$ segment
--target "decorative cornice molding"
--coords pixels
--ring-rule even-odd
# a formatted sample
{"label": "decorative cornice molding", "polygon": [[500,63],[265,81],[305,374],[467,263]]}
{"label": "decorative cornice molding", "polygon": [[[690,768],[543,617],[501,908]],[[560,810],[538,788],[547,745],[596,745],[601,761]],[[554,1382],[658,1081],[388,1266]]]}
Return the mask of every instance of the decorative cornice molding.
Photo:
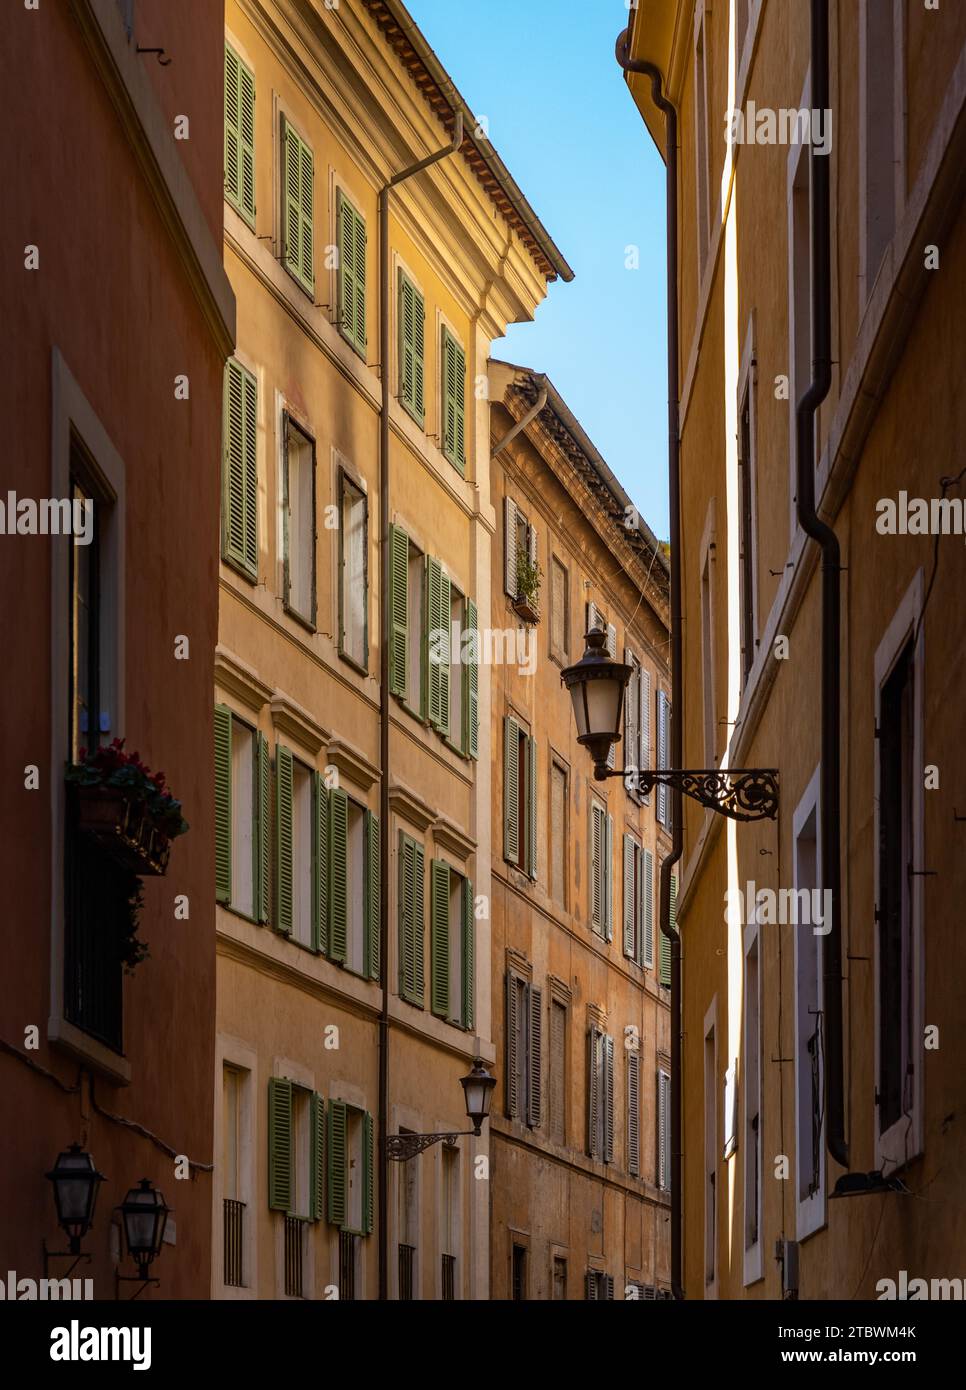
{"label": "decorative cornice molding", "polygon": [[532,977],[532,965],[525,954],[512,947],[506,946],[506,961],[507,969],[516,973],[529,981]]}
{"label": "decorative cornice molding", "polygon": [[392,782],[389,789],[389,800],[390,808],[421,832],[433,825],[437,817],[437,811],[420,798],[417,794],[400,782]]}
{"label": "decorative cornice molding", "polygon": [[271,700],[271,711],[273,723],[276,729],[284,733],[315,755],[329,738],[329,732],[316,722],[310,713],[282,693],[276,693]]}
{"label": "decorative cornice molding", "polygon": [[264,706],[272,699],[273,688],[261,679],[254,670],[220,643],[215,650],[214,673],[215,683],[258,715]]}
{"label": "decorative cornice molding", "polygon": [[334,739],[329,742],[327,752],[327,761],[333,765],[363,791],[368,791],[380,775],[380,768],[373,763],[356,747],[341,739]]}
{"label": "decorative cornice molding", "polygon": [[477,841],[465,833],[461,828],[444,816],[439,816],[433,827],[433,836],[436,845],[449,851],[464,862],[475,852]]}

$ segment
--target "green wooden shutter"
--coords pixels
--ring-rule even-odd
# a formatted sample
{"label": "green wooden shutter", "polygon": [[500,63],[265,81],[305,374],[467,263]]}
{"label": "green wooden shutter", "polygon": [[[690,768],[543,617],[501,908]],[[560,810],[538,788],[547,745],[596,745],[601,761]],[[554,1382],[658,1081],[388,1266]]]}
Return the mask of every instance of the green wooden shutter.
{"label": "green wooden shutter", "polygon": [[293,759],[291,751],[279,744],[276,751],[276,850],[275,859],[276,899],[275,930],[286,935],[292,932],[293,918]]}
{"label": "green wooden shutter", "polygon": [[374,1223],[374,1131],[373,1118],[367,1110],[363,1116],[363,1232],[368,1235],[372,1232]]}
{"label": "green wooden shutter", "polygon": [[464,750],[473,758],[477,758],[479,741],[478,731],[479,721],[479,635],[477,606],[473,600],[466,599],[466,630],[472,632],[473,636],[469,645],[468,655],[470,659],[465,662],[466,677],[464,702],[466,735],[463,745]]}
{"label": "green wooden shutter", "polygon": [[325,1110],[322,1096],[314,1092],[310,1096],[310,1216],[313,1221],[323,1220],[325,1209],[324,1166],[325,1132]]}
{"label": "green wooden shutter", "polygon": [[329,869],[328,954],[331,960],[345,964],[347,951],[348,885],[348,800],[345,790],[334,788],[329,791]]}
{"label": "green wooden shutter", "polygon": [[292,1206],[292,1082],[286,1078],[271,1077],[269,1081],[269,1206],[273,1209],[288,1212]]}
{"label": "green wooden shutter", "polygon": [[328,942],[329,868],[328,840],[329,824],[328,792],[322,775],[315,771],[313,778],[313,865],[312,944],[315,951],[324,951]]}
{"label": "green wooden shutter", "polygon": [[381,943],[380,936],[380,825],[378,817],[370,811],[366,811],[365,822],[366,865],[364,907],[364,973],[371,979],[380,980]]}
{"label": "green wooden shutter", "polygon": [[450,1016],[449,903],[450,881],[450,866],[444,861],[433,859],[431,866],[430,902],[431,910],[431,1009],[434,1014],[447,1020]]}
{"label": "green wooden shutter", "polygon": [[422,426],[424,422],[424,322],[425,318],[424,297],[400,269],[398,306],[399,328],[399,400]]}
{"label": "green wooden shutter", "polygon": [[625,833],[623,837],[623,946],[624,954],[633,958],[635,954],[635,923],[637,915],[637,905],[635,901],[635,853],[637,849],[636,843],[631,836]]}
{"label": "green wooden shutter", "polygon": [[337,202],[337,239],[339,258],[337,277],[337,306],[339,330],[361,356],[365,357],[366,341],[365,308],[366,262],[366,230],[364,221],[340,189]]}
{"label": "green wooden shutter", "polygon": [[537,874],[537,786],[536,763],[536,739],[529,736],[526,741],[527,757],[526,808],[527,819],[526,830],[526,847],[527,851],[526,870],[531,880],[536,880]]}
{"label": "green wooden shutter", "polygon": [[226,197],[250,225],[254,227],[255,205],[254,182],[254,111],[255,91],[254,76],[230,46],[226,45],[225,52],[225,189]]}
{"label": "green wooden shutter", "polygon": [[[662,929],[660,943],[660,971],[659,976],[660,984],[669,988],[671,984],[671,942]],[[670,884],[670,925],[672,930],[676,932],[676,915],[677,875],[672,874]]]}
{"label": "green wooden shutter", "polygon": [[612,1036],[606,1034],[603,1041],[604,1081],[604,1162],[612,1162],[614,1155],[614,1041]]}
{"label": "green wooden shutter", "polygon": [[408,584],[409,536],[401,527],[394,525],[390,527],[390,693],[405,698],[408,692]]}
{"label": "green wooden shutter", "polygon": [[330,1100],[328,1107],[328,1151],[327,1156],[328,1198],[328,1222],[341,1228],[345,1225],[347,1212],[347,1127],[346,1102],[339,1100]]}
{"label": "green wooden shutter", "polygon": [[399,988],[401,997],[421,1008],[424,1004],[424,848],[410,837],[400,831],[399,846]]}
{"label": "green wooden shutter", "polygon": [[461,916],[462,938],[462,1000],[461,1019],[464,1029],[473,1029],[475,1025],[475,919],[472,881],[464,877],[462,884]]}
{"label": "green wooden shutter", "polygon": [[313,153],[289,123],[282,117],[283,156],[283,261],[287,269],[310,294],[314,292],[313,232],[314,178]]}
{"label": "green wooden shutter", "polygon": [[641,866],[642,874],[641,912],[642,922],[640,934],[641,942],[641,965],[648,967],[653,967],[653,933],[654,929],[653,912],[653,885],[654,869],[652,852],[645,848],[642,852]]}
{"label": "green wooden shutter", "polygon": [[466,369],[465,352],[444,325],[442,349],[443,441],[443,453],[463,476],[465,472],[465,383]]}
{"label": "green wooden shutter", "polygon": [[542,990],[531,985],[529,989],[528,1076],[528,1106],[527,1123],[532,1128],[540,1127],[542,1116]]}
{"label": "green wooden shutter", "polygon": [[513,716],[506,716],[504,720],[504,785],[503,789],[504,811],[504,859],[516,865],[520,859],[519,790],[519,726]]}
{"label": "green wooden shutter", "polygon": [[413,920],[415,937],[414,968],[414,1002],[423,1008],[425,993],[424,966],[425,881],[425,852],[422,845],[414,844],[414,877]]}
{"label": "green wooden shutter", "polygon": [[451,623],[451,584],[448,576],[443,573],[440,561],[430,556],[427,563],[428,599],[428,644],[429,712],[430,723],[444,736],[449,736],[450,693],[449,688],[450,673],[449,654]]}
{"label": "green wooden shutter", "polygon": [[255,917],[261,923],[268,923],[270,916],[270,754],[267,741],[260,732],[257,737],[256,766],[255,845]]}
{"label": "green wooden shutter", "polygon": [[234,359],[228,359],[225,372],[224,469],[223,527],[222,546],[223,558],[241,568],[252,580],[257,577],[257,385],[254,377]]}
{"label": "green wooden shutter", "polygon": [[227,706],[215,705],[214,716],[215,812],[216,846],[216,902],[230,904],[232,891],[232,715]]}

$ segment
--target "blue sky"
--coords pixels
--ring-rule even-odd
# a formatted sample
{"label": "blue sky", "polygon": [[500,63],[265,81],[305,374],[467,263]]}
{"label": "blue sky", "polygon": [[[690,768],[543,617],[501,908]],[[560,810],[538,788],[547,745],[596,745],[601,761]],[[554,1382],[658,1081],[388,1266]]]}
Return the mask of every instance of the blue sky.
{"label": "blue sky", "polygon": [[[666,434],[664,167],[638,114],[613,55],[615,39],[628,20],[622,0],[409,0],[407,6],[473,112],[487,117],[493,145],[576,274],[572,283],[555,282],[532,324],[515,325],[493,347],[493,354],[547,373],[657,535],[667,537]],[[625,268],[625,247],[639,247],[640,268]]]}

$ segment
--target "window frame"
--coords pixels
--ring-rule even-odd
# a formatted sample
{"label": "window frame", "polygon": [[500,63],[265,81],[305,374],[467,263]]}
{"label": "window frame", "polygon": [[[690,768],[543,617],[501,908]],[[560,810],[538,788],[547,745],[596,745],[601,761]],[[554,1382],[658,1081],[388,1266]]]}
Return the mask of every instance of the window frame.
{"label": "window frame", "polygon": [[[281,457],[281,496],[280,503],[282,538],[282,594],[284,610],[294,619],[313,633],[317,630],[318,608],[318,578],[317,463],[316,440],[288,408],[283,406],[281,417],[282,444]],[[289,464],[290,431],[296,433],[310,449],[311,482],[310,499],[311,534],[310,544],[310,613],[304,614],[291,603],[290,471]]]}
{"label": "window frame", "polygon": [[[817,1140],[819,1186],[806,1197],[801,1196],[802,1168],[806,1137],[802,1132],[800,1116],[806,1071],[800,1043],[804,1024],[802,1015],[803,991],[806,982],[800,929],[793,932],[795,980],[794,1043],[795,1067],[795,1154],[794,1173],[796,1212],[796,1237],[800,1243],[825,1226],[827,1217],[827,1160],[825,1148],[825,1116],[820,1124]],[[821,769],[820,764],[815,770],[793,814],[792,837],[793,882],[796,893],[802,890],[802,880],[806,873],[802,863],[802,844],[813,839],[806,831],[814,823],[814,884],[807,886],[820,888],[822,884],[820,781]],[[815,992],[817,1012],[820,1019],[824,1008],[823,936],[812,934],[815,951]],[[818,1086],[820,1094],[824,1092],[825,1082],[824,1051],[819,1047],[818,1064]]]}
{"label": "window frame", "polygon": [[[331,301],[335,308],[334,324],[339,334],[365,364],[367,358],[368,294],[368,229],[366,219],[360,211],[357,202],[337,178],[334,188],[332,216],[334,220],[333,243],[338,251],[337,263],[333,269],[333,287]],[[348,209],[352,221],[353,243],[353,262],[358,248],[358,226],[361,225],[363,238],[363,264],[361,284],[354,268],[351,272],[355,297],[361,290],[363,329],[361,339],[354,323],[350,326],[343,313],[346,287],[345,273],[341,252],[344,209]],[[355,302],[353,318],[357,315],[359,305]]]}
{"label": "window frame", "polygon": [[[461,477],[466,478],[469,459],[468,438],[469,427],[466,386],[469,369],[467,349],[460,336],[441,314],[439,320],[439,384],[438,389],[439,411],[439,446],[444,458],[454,467]],[[448,356],[455,352],[454,377],[458,376],[460,357],[463,364],[462,401],[458,392],[454,399],[454,437],[451,442],[448,437],[447,406],[447,386]],[[458,425],[462,421],[463,444],[460,452]]]}
{"label": "window frame", "polygon": [[[339,508],[338,587],[338,649],[340,658],[362,675],[369,675],[369,610],[370,588],[369,537],[369,501],[367,492],[356,475],[341,461],[337,469]],[[347,493],[350,488],[361,500],[364,508],[363,535],[363,562],[364,584],[363,613],[363,635],[364,659],[362,663],[346,648],[345,637],[346,601],[345,588],[346,584],[345,511]]]}
{"label": "window frame", "polygon": [[[549,656],[554,663],[562,667],[569,663],[571,646],[571,621],[570,570],[557,555],[551,550],[550,561],[549,606],[550,610],[549,633]],[[557,642],[555,636],[555,624],[557,620],[556,604],[554,597],[554,572],[556,566],[563,574],[563,611],[561,619],[563,636],[563,646]]]}
{"label": "window frame", "polygon": [[[223,152],[224,158],[223,197],[254,232],[257,207],[256,192],[256,170],[255,107],[257,94],[254,71],[234,40],[230,41],[225,38],[225,81],[223,107],[224,131]],[[238,66],[238,87],[239,103],[238,120],[235,131],[239,146],[237,156],[239,190],[237,198],[231,193],[228,183],[229,163],[228,144],[230,127],[227,112],[229,52]],[[250,80],[252,113],[252,137],[250,142],[246,141],[243,132],[243,87],[245,75]],[[244,196],[244,144],[249,144],[251,161],[252,207],[248,209]]]}
{"label": "window frame", "polygon": [[[739,372],[738,389],[738,493],[739,615],[742,689],[747,685],[757,655],[759,643],[759,597],[758,592],[759,562],[757,488],[757,363],[755,352],[755,323],[752,315],[748,324]],[[748,416],[747,458],[745,457],[744,418],[746,408]]]}

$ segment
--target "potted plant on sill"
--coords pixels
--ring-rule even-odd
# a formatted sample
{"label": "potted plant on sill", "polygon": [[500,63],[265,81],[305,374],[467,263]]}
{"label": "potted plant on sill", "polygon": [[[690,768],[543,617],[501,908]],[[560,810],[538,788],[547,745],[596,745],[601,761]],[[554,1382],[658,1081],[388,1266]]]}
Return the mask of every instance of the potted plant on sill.
{"label": "potted plant on sill", "polygon": [[79,763],[67,765],[66,778],[76,800],[78,829],[94,838],[114,860],[137,876],[157,876],[166,873],[171,840],[187,831],[188,826],[181,813],[181,803],[171,795],[162,772],[152,773],[137,754],[124,752],[124,740],[116,739],[109,746],[81,752]]}
{"label": "potted plant on sill", "polygon": [[534,624],[539,621],[538,603],[542,577],[542,572],[538,563],[531,560],[523,550],[519,550],[517,556],[517,596],[513,603],[514,610],[527,623]]}

